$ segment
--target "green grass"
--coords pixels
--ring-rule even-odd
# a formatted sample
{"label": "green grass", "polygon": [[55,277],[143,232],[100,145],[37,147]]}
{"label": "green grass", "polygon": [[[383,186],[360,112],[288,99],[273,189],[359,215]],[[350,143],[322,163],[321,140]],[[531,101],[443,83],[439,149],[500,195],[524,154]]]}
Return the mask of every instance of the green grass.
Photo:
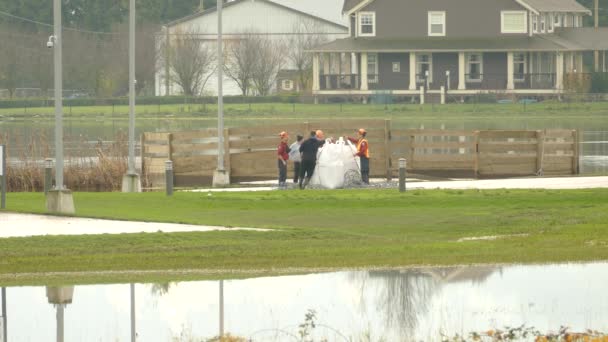
{"label": "green grass", "polygon": [[[178,193],[170,199],[159,193],[130,194],[112,193],[76,193],[74,197],[78,216],[243,227],[275,228],[273,232],[236,231],[226,232],[84,236],[70,237],[66,236],[0,239],[0,280],[9,281],[14,274],[30,273],[29,278],[44,277],[44,272],[64,272],[203,269],[213,271],[215,276],[255,273],[279,273],[294,270],[364,267],[394,267],[416,265],[441,265],[483,263],[521,263],[608,260],[608,190],[590,190],[548,191],[526,190],[466,191],[416,191],[400,194],[394,191],[297,191],[254,193],[216,193],[210,197],[205,193]],[[42,194],[14,193],[8,194],[8,211],[44,213],[44,198]],[[508,237],[492,241],[457,242],[459,238],[515,234],[529,234],[525,237]],[[155,277],[163,277],[160,271]]]}

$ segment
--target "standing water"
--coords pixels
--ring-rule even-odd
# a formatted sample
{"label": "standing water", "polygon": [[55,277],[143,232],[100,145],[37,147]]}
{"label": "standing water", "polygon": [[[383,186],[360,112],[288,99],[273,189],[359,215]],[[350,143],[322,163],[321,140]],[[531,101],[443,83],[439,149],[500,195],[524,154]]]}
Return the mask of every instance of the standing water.
{"label": "standing water", "polygon": [[[572,331],[584,332],[587,328],[608,333],[608,263],[582,264],[430,268],[377,271],[354,271],[222,281],[223,289],[220,293],[220,281],[202,281],[135,285],[135,326],[138,341],[205,341],[219,335],[220,320],[226,334],[241,337],[243,341],[441,341],[442,336],[453,336],[524,325],[545,333],[567,327]],[[57,329],[63,329],[66,341],[129,341],[131,325],[131,293],[129,284],[80,286],[58,288],[32,287],[6,287],[8,341],[53,341]],[[220,311],[221,296],[224,305]]]}

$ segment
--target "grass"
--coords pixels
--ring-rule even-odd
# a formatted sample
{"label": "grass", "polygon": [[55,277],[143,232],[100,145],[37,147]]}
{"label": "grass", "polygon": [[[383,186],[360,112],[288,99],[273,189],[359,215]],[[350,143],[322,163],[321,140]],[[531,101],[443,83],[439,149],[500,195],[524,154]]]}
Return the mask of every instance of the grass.
{"label": "grass", "polygon": [[[400,194],[394,191],[327,191],[244,193],[216,193],[211,196],[198,193],[177,193],[171,199],[160,193],[129,194],[113,193],[74,193],[78,216],[242,227],[275,228],[274,232],[233,231],[225,232],[83,236],[69,237],[64,236],[0,239],[0,281],[24,281],[44,277],[47,272],[142,271],[161,271],[139,277],[163,278],[163,270],[207,270],[197,276],[220,277],[259,273],[281,273],[297,270],[372,267],[396,267],[418,265],[443,265],[485,263],[535,263],[608,260],[608,190],[589,190],[548,191],[530,190],[460,191],[416,191]],[[44,196],[36,193],[9,193],[8,210],[19,212],[44,213]],[[463,237],[506,235],[499,240],[458,242]],[[124,273],[106,276],[92,275],[107,280],[125,277]],[[29,274],[24,278],[12,278],[16,274]]]}

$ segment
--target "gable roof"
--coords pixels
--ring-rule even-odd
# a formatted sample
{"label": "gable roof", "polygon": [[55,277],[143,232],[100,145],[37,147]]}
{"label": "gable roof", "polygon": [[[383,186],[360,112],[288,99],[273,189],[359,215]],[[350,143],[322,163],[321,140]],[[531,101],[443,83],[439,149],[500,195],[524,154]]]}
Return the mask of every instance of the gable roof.
{"label": "gable roof", "polygon": [[[591,14],[591,11],[583,6],[575,0],[514,0],[523,6],[536,12],[574,12]],[[370,2],[374,0],[344,0],[343,13],[351,12],[352,11],[364,3]]]}
{"label": "gable roof", "polygon": [[[281,8],[286,9],[295,13],[333,25],[347,31],[348,27],[332,21],[298,10],[270,0],[254,0],[258,2],[262,2]],[[213,13],[217,11],[217,7],[213,7],[176,20],[166,24],[167,27],[171,27],[187,21]],[[223,9],[237,5],[238,5],[247,1],[254,1],[252,0],[234,0],[223,4]]]}
{"label": "gable roof", "polygon": [[579,3],[575,0],[516,0],[523,5],[527,5],[535,10],[539,12],[573,12],[591,14],[591,11]]}

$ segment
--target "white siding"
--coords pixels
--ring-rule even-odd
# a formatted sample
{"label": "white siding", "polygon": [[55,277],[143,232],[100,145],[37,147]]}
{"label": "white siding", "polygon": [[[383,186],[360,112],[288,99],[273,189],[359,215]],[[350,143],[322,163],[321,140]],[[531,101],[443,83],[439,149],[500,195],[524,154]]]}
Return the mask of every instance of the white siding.
{"label": "white siding", "polygon": [[[294,31],[294,27],[299,23],[313,21],[316,34],[325,34],[328,41],[346,37],[349,29],[289,9],[270,4],[264,1],[249,0],[241,3],[226,7],[223,12],[223,32],[228,40],[231,34],[237,34],[245,32],[254,32],[270,36],[274,39],[287,40],[290,33]],[[171,32],[196,32],[204,35],[204,39],[215,40],[217,33],[217,12],[211,13],[180,23],[170,28]],[[240,90],[233,80],[225,79],[224,84],[224,94],[228,96],[241,94]],[[217,76],[210,76],[204,90],[204,95],[217,95]],[[156,90],[157,95],[165,95],[163,80],[165,71],[161,70],[157,78]],[[181,89],[174,84],[169,91],[173,95],[181,94]],[[284,70],[291,67],[286,59]]]}

